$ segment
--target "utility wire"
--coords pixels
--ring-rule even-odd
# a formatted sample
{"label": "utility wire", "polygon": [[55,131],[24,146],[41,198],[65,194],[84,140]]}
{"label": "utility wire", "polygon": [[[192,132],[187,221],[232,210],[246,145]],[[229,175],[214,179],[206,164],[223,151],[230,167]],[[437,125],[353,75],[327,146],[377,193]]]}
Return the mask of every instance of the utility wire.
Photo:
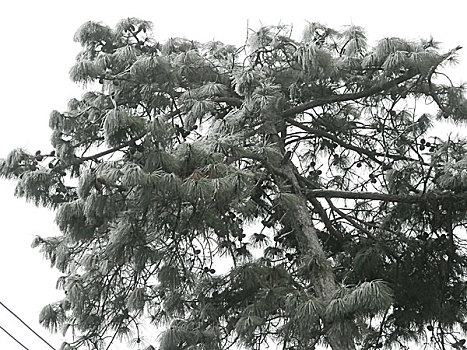
{"label": "utility wire", "polygon": [[[6,309],[9,312],[16,318],[33,333],[46,344],[53,350],[55,350],[56,349],[41,336],[36,332],[27,324],[18,316],[11,310],[5,305],[0,301],[0,305]],[[3,328],[2,329],[5,331]]]}
{"label": "utility wire", "polygon": [[6,330],[1,326],[0,325],[0,329],[3,331],[14,340],[21,346],[25,349],[28,350],[29,350],[26,346],[22,344],[22,343]]}

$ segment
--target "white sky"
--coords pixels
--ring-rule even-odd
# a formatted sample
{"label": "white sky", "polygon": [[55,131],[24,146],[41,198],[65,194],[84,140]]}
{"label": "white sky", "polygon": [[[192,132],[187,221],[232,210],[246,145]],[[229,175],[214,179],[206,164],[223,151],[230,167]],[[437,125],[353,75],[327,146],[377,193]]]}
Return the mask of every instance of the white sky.
{"label": "white sky", "polygon": [[[50,152],[48,120],[50,111],[54,109],[63,110],[68,99],[81,96],[81,89],[70,82],[68,72],[80,48],[72,39],[77,28],[86,20],[97,20],[113,26],[121,18],[134,17],[153,21],[156,40],[163,40],[169,37],[182,36],[200,41],[217,40],[238,45],[244,42],[248,22],[251,28],[257,28],[261,23],[266,25],[282,23],[294,25],[296,36],[300,34],[306,20],[321,22],[333,27],[355,24],[366,28],[369,38],[373,40],[389,36],[398,36],[410,39],[427,38],[431,35],[448,49],[460,45],[465,47],[460,56],[460,66],[452,71],[455,82],[467,81],[467,43],[464,1],[412,1],[408,0],[374,1],[343,0],[273,1],[202,1],[178,0],[174,1],[104,0],[54,1],[53,0],[1,1],[0,8],[0,114],[0,158],[5,158],[11,149],[22,146],[32,152],[38,149]],[[55,282],[58,275],[30,244],[34,235],[48,236],[58,232],[53,223],[53,213],[33,206],[13,196],[13,184],[0,180],[0,301],[11,308],[58,349],[61,343],[61,337],[49,334],[37,324],[39,312],[44,305],[61,298],[61,293],[55,290]],[[26,330],[0,307],[0,325],[15,335],[31,350],[49,349]],[[0,330],[0,349],[22,349]]]}

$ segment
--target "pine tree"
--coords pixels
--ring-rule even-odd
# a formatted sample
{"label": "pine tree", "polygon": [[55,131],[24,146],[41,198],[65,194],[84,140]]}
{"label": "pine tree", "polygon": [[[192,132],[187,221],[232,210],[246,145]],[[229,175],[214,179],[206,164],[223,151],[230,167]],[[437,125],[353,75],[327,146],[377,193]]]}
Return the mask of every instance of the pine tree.
{"label": "pine tree", "polygon": [[433,39],[414,42],[399,38],[385,38],[370,46],[361,27],[351,26],[336,30],[311,22],[301,40],[294,40],[289,26],[272,26],[250,31],[245,46],[239,48],[216,41],[205,43],[175,37],[161,44],[152,37],[150,22],[131,18],[120,21],[114,29],[98,22],[85,22],[74,36],[83,48],[70,72],[71,79],[87,89],[80,99],[70,99],[66,112],[53,111],[50,116],[51,151],[31,153],[21,149],[14,150],[0,164],[1,176],[17,180],[16,195],[55,211],[60,237],[37,237],[33,242],[63,275],[56,285],[65,292],[63,300],[46,305],[39,316],[43,326],[74,335],[61,349],[107,349],[120,336],[143,343],[149,323],[162,332],[159,344],[141,344],[150,349],[227,349],[232,346],[259,349],[270,343],[285,349],[313,349],[320,344],[328,345],[334,350],[388,348],[411,341],[463,348],[467,314],[465,234],[467,199],[467,140],[442,135],[432,126],[445,119],[459,124],[467,120],[467,107],[463,86],[454,86],[442,70],[456,59],[457,48],[444,52]]}

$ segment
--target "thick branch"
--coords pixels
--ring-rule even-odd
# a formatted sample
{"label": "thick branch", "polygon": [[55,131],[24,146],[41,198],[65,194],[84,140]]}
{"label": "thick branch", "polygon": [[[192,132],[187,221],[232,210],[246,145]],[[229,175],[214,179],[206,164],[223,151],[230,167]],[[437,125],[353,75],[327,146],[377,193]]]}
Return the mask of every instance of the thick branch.
{"label": "thick branch", "polygon": [[237,107],[241,107],[244,101],[238,98],[234,97],[223,96],[225,97],[217,97],[213,98],[213,101],[219,103],[226,103],[229,105]]}
{"label": "thick branch", "polygon": [[330,133],[323,130],[309,127],[291,118],[286,118],[286,121],[292,125],[297,127],[302,130],[314,135],[326,138],[336,143],[340,146],[344,148],[352,150],[360,154],[364,154],[377,163],[382,164],[383,162],[374,157],[382,157],[389,158],[395,160],[400,160],[415,161],[420,162],[424,165],[430,165],[420,160],[408,157],[401,155],[385,153],[378,152],[371,150],[366,149],[347,143],[343,141],[334,135]]}
{"label": "thick branch", "polygon": [[333,225],[325,210],[317,198],[310,196],[305,197],[310,201],[313,206],[315,210],[323,221],[324,224],[329,233],[333,236],[339,239],[342,239],[342,235],[337,231],[335,230]]}
{"label": "thick branch", "polygon": [[[143,132],[127,141],[123,142],[119,145],[114,147],[92,155],[83,157],[76,158],[70,162],[54,168],[55,171],[63,169],[70,166],[75,165],[81,164],[89,160],[96,160],[106,155],[111,154],[124,148],[127,147],[148,134],[148,130]],[[174,117],[182,112],[178,109],[167,114],[167,117]]]}
{"label": "thick branch", "polygon": [[398,195],[375,192],[358,192],[323,189],[312,189],[305,191],[308,198],[332,198],[374,200],[387,202],[418,203],[433,200],[467,200],[467,193],[461,193],[457,194],[451,193],[436,194],[428,193],[420,195]]}
{"label": "thick branch", "polygon": [[388,90],[414,77],[419,74],[418,72],[410,71],[405,74],[399,77],[380,85],[376,85],[370,88],[354,93],[335,95],[310,101],[283,111],[282,114],[283,117],[290,117],[303,112],[312,108],[336,102],[353,101],[380,93],[383,91]]}
{"label": "thick branch", "polygon": [[[399,77],[382,84],[374,86],[365,90],[353,93],[336,95],[318,99],[304,103],[281,112],[283,117],[290,117],[316,107],[336,102],[353,101],[374,95],[390,89],[420,74],[420,72],[411,70]],[[450,57],[463,47],[459,46],[440,57],[438,63],[433,66],[435,67]]]}
{"label": "thick branch", "polygon": [[326,200],[331,209],[332,210],[347,221],[353,226],[361,231],[365,233],[370,237],[373,237],[372,233],[369,231],[353,218],[348,215],[344,212],[335,206],[333,202],[328,198],[326,198]]}
{"label": "thick branch", "polygon": [[345,142],[341,140],[334,135],[323,130],[318,129],[309,127],[291,118],[286,118],[286,121],[292,125],[297,127],[311,134],[329,139],[341,146],[347,149],[353,150],[358,153],[367,155],[369,158],[379,163],[382,163],[375,158],[376,152],[361,148]]}

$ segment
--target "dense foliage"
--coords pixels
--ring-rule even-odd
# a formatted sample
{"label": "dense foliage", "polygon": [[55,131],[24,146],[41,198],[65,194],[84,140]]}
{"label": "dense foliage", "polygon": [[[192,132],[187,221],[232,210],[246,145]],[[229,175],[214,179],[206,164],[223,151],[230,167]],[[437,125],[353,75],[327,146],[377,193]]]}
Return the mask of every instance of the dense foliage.
{"label": "dense foliage", "polygon": [[[283,349],[314,349],[317,344],[328,344],[334,349],[370,349],[402,345],[411,340],[441,348],[450,345],[462,349],[466,327],[465,230],[467,199],[467,141],[433,131],[432,125],[446,119],[460,124],[467,119],[467,107],[463,87],[454,86],[441,70],[454,59],[458,48],[442,53],[434,40],[409,41],[399,38],[385,38],[369,47],[363,30],[353,25],[338,31],[316,23],[308,25],[301,40],[294,40],[288,26],[266,27],[250,31],[246,46],[238,48],[218,42],[201,43],[177,37],[160,44],[152,37],[150,23],[132,18],[123,20],[114,28],[90,21],[78,29],[74,39],[84,47],[70,71],[71,79],[89,88],[80,99],[70,99],[66,112],[52,111],[50,119],[52,151],[31,153],[21,149],[14,150],[0,164],[0,175],[17,180],[16,195],[54,209],[61,236],[47,238],[37,237],[34,243],[63,275],[56,285],[65,291],[64,299],[46,306],[39,317],[44,326],[70,334],[70,339],[62,348],[107,349],[118,337],[132,339],[149,349],[227,349],[233,345],[257,349],[276,343]],[[145,340],[162,330],[157,344]]]}

